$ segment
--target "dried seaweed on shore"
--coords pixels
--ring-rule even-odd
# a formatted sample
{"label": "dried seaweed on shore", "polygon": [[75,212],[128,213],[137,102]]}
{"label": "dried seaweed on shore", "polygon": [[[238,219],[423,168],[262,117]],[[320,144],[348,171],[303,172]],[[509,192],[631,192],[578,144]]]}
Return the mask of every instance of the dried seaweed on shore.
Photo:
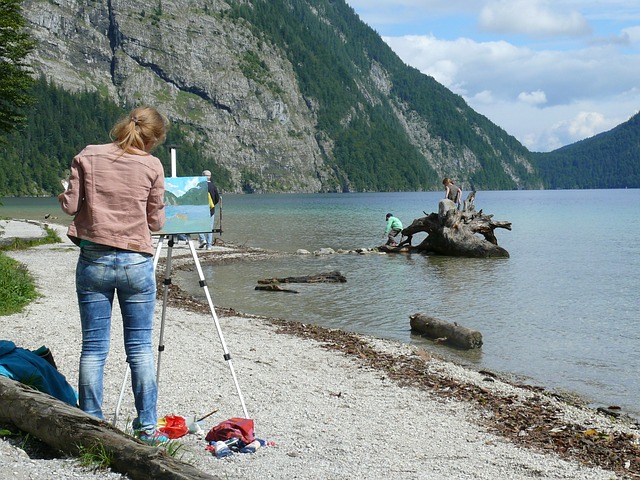
{"label": "dried seaweed on shore", "polygon": [[[278,333],[294,335],[320,342],[324,348],[334,350],[359,359],[364,366],[384,372],[387,377],[400,385],[421,389],[433,395],[474,403],[484,413],[483,417],[486,428],[518,444],[545,452],[552,452],[566,459],[576,460],[585,465],[611,470],[623,478],[640,478],[640,441],[637,435],[618,431],[601,432],[585,426],[564,421],[560,408],[551,401],[552,397],[539,387],[524,385],[517,386],[534,392],[533,396],[523,399],[513,395],[501,395],[476,385],[462,382],[430,371],[428,367],[428,356],[417,353],[393,355],[377,351],[364,339],[356,334],[288,320],[260,317],[276,326]],[[183,309],[204,313],[209,312],[209,307],[174,287],[169,290],[169,299]],[[258,316],[240,314],[232,309],[215,308],[219,315],[254,317]]]}
{"label": "dried seaweed on shore", "polygon": [[[463,384],[455,380],[428,372],[424,358],[417,354],[396,356],[375,351],[366,341],[354,334],[301,323],[270,319],[279,328],[279,332],[310,338],[322,342],[324,347],[357,357],[369,367],[384,371],[388,377],[402,385],[422,389],[436,395],[474,403],[487,412],[486,424],[489,429],[519,444],[548,452],[552,451],[567,459],[575,459],[588,466],[596,466],[613,471],[626,478],[640,478],[640,449],[637,436],[620,432],[609,433],[596,431],[583,426],[562,422],[559,409],[540,393],[528,400],[522,400],[513,396],[501,396],[475,385]],[[539,391],[538,387],[518,386]]]}

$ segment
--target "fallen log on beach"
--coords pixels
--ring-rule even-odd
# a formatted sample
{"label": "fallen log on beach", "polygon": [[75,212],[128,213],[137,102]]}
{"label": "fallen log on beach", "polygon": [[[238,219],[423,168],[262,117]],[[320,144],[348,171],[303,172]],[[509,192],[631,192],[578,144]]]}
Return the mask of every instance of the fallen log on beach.
{"label": "fallen log on beach", "polygon": [[449,344],[464,349],[471,349],[480,348],[483,342],[481,333],[457,324],[456,322],[450,323],[440,319],[418,313],[410,316],[410,322],[411,330],[441,343]]}
{"label": "fallen log on beach", "polygon": [[85,413],[81,410],[42,392],[33,389],[11,379],[0,375],[0,423],[13,425],[19,429],[32,435],[56,450],[77,457],[84,452],[105,451],[112,459],[110,465],[115,471],[126,474],[132,479],[200,480],[220,478],[205,473],[167,454],[164,449],[146,445],[107,423]]}

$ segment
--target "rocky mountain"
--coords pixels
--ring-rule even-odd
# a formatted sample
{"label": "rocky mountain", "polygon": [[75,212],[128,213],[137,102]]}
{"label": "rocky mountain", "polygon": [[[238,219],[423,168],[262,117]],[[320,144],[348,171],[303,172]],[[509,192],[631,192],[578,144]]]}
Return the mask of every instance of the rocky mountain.
{"label": "rocky mountain", "polygon": [[464,101],[430,78],[403,64],[372,29],[365,25],[342,0],[45,0],[25,0],[24,12],[38,46],[31,60],[34,72],[70,92],[98,92],[120,106],[154,104],[188,132],[187,140],[203,151],[202,167],[214,164],[230,172],[230,191],[281,192],[427,190],[440,189],[443,176],[454,177],[463,187],[492,189],[541,188],[542,184],[530,162],[531,155],[517,140],[468,107]]}

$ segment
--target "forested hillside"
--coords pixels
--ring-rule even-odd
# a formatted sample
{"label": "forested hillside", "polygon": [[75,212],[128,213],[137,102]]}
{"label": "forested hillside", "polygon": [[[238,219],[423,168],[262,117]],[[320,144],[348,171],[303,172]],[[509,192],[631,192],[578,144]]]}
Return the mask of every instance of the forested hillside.
{"label": "forested hillside", "polygon": [[[374,103],[368,102],[357,84],[360,71],[367,71],[370,60],[386,62],[389,57],[396,58],[376,34],[365,27],[343,2],[336,2],[329,22],[322,24],[304,2],[273,2],[237,3],[232,10],[233,17],[247,20],[256,36],[267,38],[283,50],[295,71],[302,94],[316,100],[317,127],[336,142],[333,151],[338,168],[348,179],[352,190],[404,190],[429,189],[439,176],[422,157],[411,143],[406,133],[397,122],[391,104],[384,98]],[[335,31],[350,32],[350,41],[345,43]],[[348,126],[340,119],[350,119]],[[364,59],[365,50],[371,59]]]}
{"label": "forested hillside", "polygon": [[[325,10],[330,22],[318,22],[316,16],[303,1],[275,2],[236,3],[232,13],[249,21],[256,35],[265,36],[284,50],[298,77],[302,93],[319,101],[318,127],[336,141],[334,152],[337,165],[347,176],[356,190],[401,190],[432,189],[443,172],[436,172],[415,147],[409,135],[396,120],[393,102],[383,98],[381,102],[369,103],[357,85],[359,72],[370,70],[372,63],[385,66],[388,85],[390,97],[410,105],[422,118],[431,119],[429,134],[440,138],[462,157],[465,147],[476,154],[481,167],[464,179],[470,184],[489,185],[495,189],[516,187],[514,180],[505,174],[503,154],[527,157],[528,153],[515,139],[469,108],[461,97],[452,93],[432,78],[404,64],[382,39],[359,19],[345,3],[335,1],[333,10]],[[533,179],[524,162],[515,164],[517,178]],[[490,144],[477,130],[488,132],[498,140],[498,146]],[[353,117],[348,129],[336,119]],[[348,32],[350,41],[346,42],[335,31]],[[509,149],[499,148],[504,143]],[[295,21],[285,21],[292,16]],[[364,110],[360,116],[357,110]]]}
{"label": "forested hillside", "polygon": [[[445,155],[457,156],[463,165],[466,152],[473,152],[480,166],[470,172],[451,171],[450,176],[462,175],[467,185],[476,185],[494,189],[510,189],[518,187],[518,180],[534,185],[536,179],[525,160],[530,154],[517,140],[468,107],[462,98],[448,90],[432,78],[404,64],[375,31],[360,21],[351,8],[342,2],[332,2],[331,7],[322,9],[327,21],[321,21],[306,1],[235,2],[232,15],[249,21],[256,36],[265,37],[285,51],[295,71],[303,94],[318,101],[318,127],[335,141],[334,157],[339,169],[345,173],[355,190],[403,190],[432,189],[444,171],[435,172],[436,161],[431,165],[412,141],[409,133],[397,121],[395,100],[408,106],[429,123],[428,135],[438,138],[448,147]],[[389,90],[389,95],[376,102],[368,102],[365,91],[357,85],[362,73],[371,70],[372,65],[383,65],[387,78],[379,78]],[[347,129],[341,119],[351,118]],[[510,175],[505,172],[505,165],[509,165]],[[339,32],[349,36],[347,42]],[[327,2],[316,2],[325,7]]]}
{"label": "forested hillside", "polygon": [[[26,127],[0,140],[0,196],[25,196],[52,195],[61,192],[60,179],[67,175],[72,158],[88,144],[106,143],[110,141],[109,133],[115,122],[128,111],[118,107],[95,92],[74,94],[40,79],[32,90],[33,104],[29,109]],[[210,161],[206,161],[202,151],[187,141],[181,125],[172,125],[165,144],[154,151],[164,164],[167,176],[171,175],[168,145],[177,145],[177,175],[199,175],[204,168],[211,170],[214,179],[223,188],[228,188],[230,184],[229,172]]]}
{"label": "forested hillside", "polygon": [[[25,14],[37,46],[31,58],[34,72],[59,88],[53,100],[37,99],[38,109],[49,111],[47,120],[39,124],[37,109],[29,119],[28,129],[11,138],[1,161],[12,165],[10,175],[0,179],[2,194],[56,193],[58,182],[74,153],[85,144],[107,140],[106,134],[117,112],[143,103],[157,106],[178,127],[171,131],[180,147],[179,173],[198,174],[204,166],[212,170],[224,192],[331,192],[415,190],[440,190],[442,177],[451,176],[466,189],[473,187],[489,189],[539,188],[543,185],[530,163],[530,154],[517,140],[468,107],[462,98],[415,69],[406,66],[372,29],[365,25],[343,0],[191,0],[122,2],[75,0],[59,2],[24,0]],[[62,102],[63,90],[79,96],[78,102],[64,99],[64,108],[47,102]],[[70,116],[74,105],[82,105],[82,111]]]}
{"label": "forested hillside", "polygon": [[465,101],[428,76],[408,66],[341,0],[191,0],[119,2],[104,0],[24,0],[25,14],[37,46],[29,61],[38,79],[26,128],[0,140],[0,195],[55,195],[73,157],[85,144],[109,142],[109,130],[117,118],[134,106],[146,103],[157,107],[170,118],[172,126],[166,145],[156,150],[169,174],[168,144],[178,146],[178,175],[196,175],[206,168],[212,171],[214,180],[224,192],[325,192],[439,190],[443,176],[452,177],[465,189],[602,188],[638,185],[638,119],[613,131],[551,153],[532,154],[513,137],[468,106]]}
{"label": "forested hillside", "polygon": [[546,189],[575,189],[640,188],[640,112],[626,122],[609,131],[551,152],[534,154],[534,163],[544,181]]}

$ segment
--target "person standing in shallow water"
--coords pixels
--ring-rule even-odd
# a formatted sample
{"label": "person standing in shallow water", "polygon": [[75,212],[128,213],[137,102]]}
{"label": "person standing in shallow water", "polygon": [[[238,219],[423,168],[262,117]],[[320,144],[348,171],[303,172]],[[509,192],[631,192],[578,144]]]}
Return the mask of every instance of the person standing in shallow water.
{"label": "person standing in shallow water", "polygon": [[459,209],[461,205],[462,190],[457,186],[454,183],[450,178],[446,177],[442,182],[445,187],[445,198],[451,200],[456,204]]}
{"label": "person standing in shallow water", "polygon": [[66,234],[81,250],[76,269],[76,287],[82,331],[82,348],[79,367],[79,407],[87,413],[102,419],[104,368],[109,351],[113,299],[116,292],[122,315],[125,352],[131,372],[132,387],[137,415],[133,422],[134,433],[142,440],[155,443],[169,440],[166,435],[156,430],[157,418],[157,388],[152,340],[152,329],[156,292],[151,231],[159,231],[165,223],[164,196],[164,171],[160,160],[149,153],[164,141],[169,125],[168,120],[153,107],[143,106],[136,109],[116,123],[111,132],[112,143],[86,146],[73,160],[67,189],[58,197],[62,210],[74,218]]}

